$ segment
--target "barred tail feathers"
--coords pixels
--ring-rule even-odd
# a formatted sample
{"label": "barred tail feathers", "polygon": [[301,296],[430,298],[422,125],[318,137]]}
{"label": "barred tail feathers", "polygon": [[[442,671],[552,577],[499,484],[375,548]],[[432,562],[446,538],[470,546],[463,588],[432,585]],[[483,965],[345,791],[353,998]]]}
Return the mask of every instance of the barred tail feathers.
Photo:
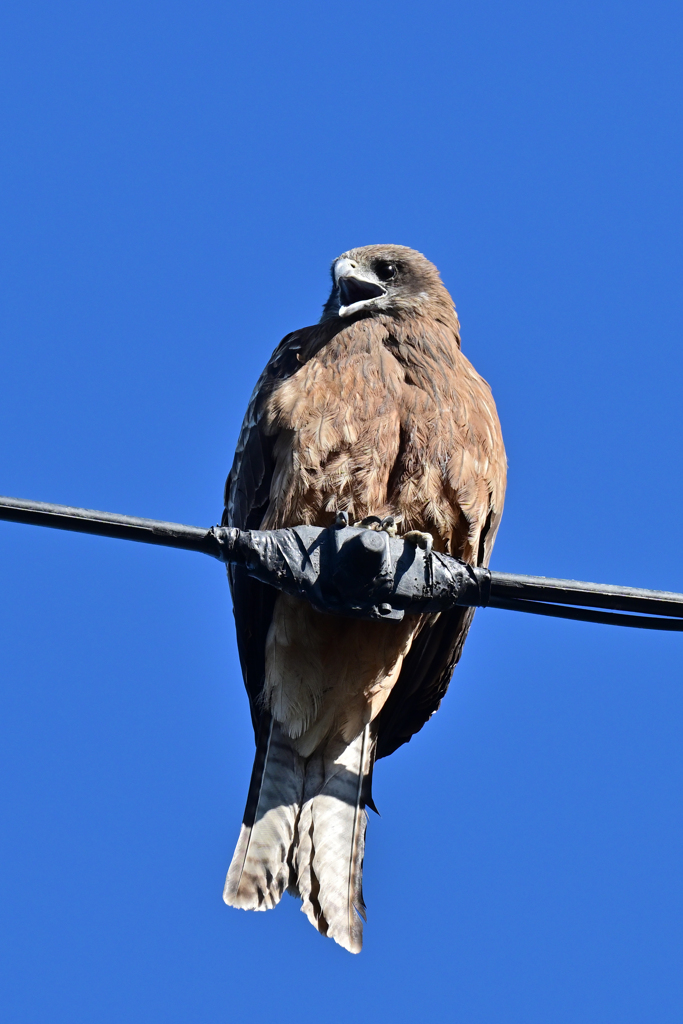
{"label": "barred tail feathers", "polygon": [[372,769],[375,745],[369,726],[348,746],[339,736],[310,758],[306,766],[304,791],[294,855],[294,865],[298,889],[303,902],[302,910],[317,929],[351,952],[360,952],[362,945],[363,923],[366,917],[362,891],[362,871],[367,819],[365,809],[366,784]]}
{"label": "barred tail feathers", "polygon": [[279,902],[290,881],[290,858],[304,786],[304,761],[272,718],[266,723],[259,739],[244,817],[238,841],[226,879],[223,897],[227,905],[243,909],[260,910],[271,909]]}

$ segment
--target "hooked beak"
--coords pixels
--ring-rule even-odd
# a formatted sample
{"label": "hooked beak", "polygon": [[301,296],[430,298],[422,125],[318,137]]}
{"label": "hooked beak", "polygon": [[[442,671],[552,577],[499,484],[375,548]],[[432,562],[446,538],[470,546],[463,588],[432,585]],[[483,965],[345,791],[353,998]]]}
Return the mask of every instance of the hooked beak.
{"label": "hooked beak", "polygon": [[340,299],[339,317],[346,317],[367,306],[376,299],[386,294],[386,289],[380,283],[376,276],[360,269],[356,263],[348,259],[344,258],[337,261],[334,271]]}

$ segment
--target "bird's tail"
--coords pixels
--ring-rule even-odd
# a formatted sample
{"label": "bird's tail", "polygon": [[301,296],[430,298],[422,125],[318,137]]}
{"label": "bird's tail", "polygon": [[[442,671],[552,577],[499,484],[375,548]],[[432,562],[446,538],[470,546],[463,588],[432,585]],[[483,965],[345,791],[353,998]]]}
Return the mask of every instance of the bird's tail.
{"label": "bird's tail", "polygon": [[347,744],[339,737],[331,740],[307,760],[303,796],[292,860],[294,887],[303,900],[302,910],[317,929],[353,953],[361,952],[363,923],[366,918],[362,889],[362,871],[367,818],[365,810],[374,758],[374,743],[369,724],[351,744]]}
{"label": "bird's tail", "polygon": [[227,905],[248,910],[266,910],[276,906],[290,882],[292,848],[304,785],[304,760],[294,749],[290,741],[271,717],[267,716],[260,733],[241,832],[227,876],[223,897]]}
{"label": "bird's tail", "polygon": [[286,889],[303,900],[302,910],[318,930],[354,954],[361,951],[365,908],[362,892],[362,871],[367,817],[364,809],[369,797],[375,742],[368,725],[349,745],[337,735],[305,760],[273,719],[266,722],[259,738],[246,809],[237,846],[228,872],[223,897],[229,906],[255,910],[269,910],[278,903]]}

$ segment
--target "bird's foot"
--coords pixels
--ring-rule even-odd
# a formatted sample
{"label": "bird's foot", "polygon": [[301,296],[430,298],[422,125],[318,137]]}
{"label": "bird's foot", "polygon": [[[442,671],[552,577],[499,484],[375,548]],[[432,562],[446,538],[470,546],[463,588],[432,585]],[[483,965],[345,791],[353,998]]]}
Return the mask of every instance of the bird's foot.
{"label": "bird's foot", "polygon": [[360,527],[376,531],[380,529],[382,521],[380,517],[376,515],[370,515],[361,520],[357,525]]}
{"label": "bird's foot", "polygon": [[414,530],[412,530],[403,535],[403,540],[411,544],[424,550],[427,555],[431,553],[433,546],[433,537],[430,533]]}
{"label": "bird's foot", "polygon": [[[401,520],[400,516],[389,515],[383,518],[376,515],[369,515],[359,522],[358,526],[375,531],[385,532],[391,537],[397,536],[398,532],[398,525]],[[347,512],[339,510],[336,514],[333,526],[336,529],[341,529],[349,525],[349,516]],[[427,537],[431,540],[430,534],[420,534],[416,531],[412,531],[415,537]],[[418,545],[424,547],[424,544],[419,544],[419,540],[414,540]]]}
{"label": "bird's foot", "polygon": [[375,515],[371,515],[366,517],[360,522],[359,526],[372,530],[385,532],[391,537],[396,537],[398,530],[398,522],[397,517],[391,515],[381,518]]}
{"label": "bird's foot", "polygon": [[388,515],[382,520],[381,527],[382,531],[386,532],[391,537],[395,537],[398,533],[398,525],[400,521],[400,517],[398,518],[392,515]]}

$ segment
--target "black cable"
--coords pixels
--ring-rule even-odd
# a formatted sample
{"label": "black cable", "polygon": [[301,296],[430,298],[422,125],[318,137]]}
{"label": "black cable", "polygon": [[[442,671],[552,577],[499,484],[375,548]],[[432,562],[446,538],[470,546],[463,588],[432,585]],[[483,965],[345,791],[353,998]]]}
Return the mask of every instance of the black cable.
{"label": "black cable", "polygon": [[683,618],[671,618],[623,614],[604,611],[550,604],[537,601],[515,600],[508,600],[500,598],[491,598],[487,607],[538,614],[546,616],[613,625],[668,631],[683,631]]}
{"label": "black cable", "polygon": [[94,510],[0,496],[0,520],[54,528],[189,550],[220,557],[220,549],[215,536],[210,530],[181,524],[129,516]]}
{"label": "black cable", "polygon": [[560,579],[495,572],[491,572],[491,597],[503,599],[517,599],[589,606],[624,611],[683,617],[683,594]]}
{"label": "black cable", "polygon": [[[379,605],[381,615],[403,615],[391,607],[410,611],[411,602],[430,601],[434,609],[470,604],[578,620],[648,629],[683,631],[683,594],[498,572],[472,567],[440,553],[433,561],[441,573],[442,589],[432,589],[439,580],[431,576],[426,595],[423,569],[415,575],[417,563],[410,547],[398,538],[391,541],[395,553],[388,558],[394,565],[394,604]],[[305,565],[310,578],[310,560],[294,531],[231,531],[213,527],[209,529],[56,504],[0,496],[0,519],[201,552],[226,561],[238,561],[266,582],[283,589],[291,589],[292,579],[299,580]],[[367,532],[358,573],[368,569],[362,559],[384,557],[381,551],[370,553]],[[341,591],[341,603],[334,608],[341,613],[348,613],[348,600]],[[406,555],[413,575],[400,568]],[[369,586],[376,586],[380,577],[370,573]],[[320,581],[324,587],[330,581],[321,569]],[[349,527],[343,536],[362,532]],[[276,547],[281,561],[274,569]],[[307,581],[315,586],[315,574]],[[402,586],[401,602],[395,603]],[[282,535],[277,549],[276,533]]]}

